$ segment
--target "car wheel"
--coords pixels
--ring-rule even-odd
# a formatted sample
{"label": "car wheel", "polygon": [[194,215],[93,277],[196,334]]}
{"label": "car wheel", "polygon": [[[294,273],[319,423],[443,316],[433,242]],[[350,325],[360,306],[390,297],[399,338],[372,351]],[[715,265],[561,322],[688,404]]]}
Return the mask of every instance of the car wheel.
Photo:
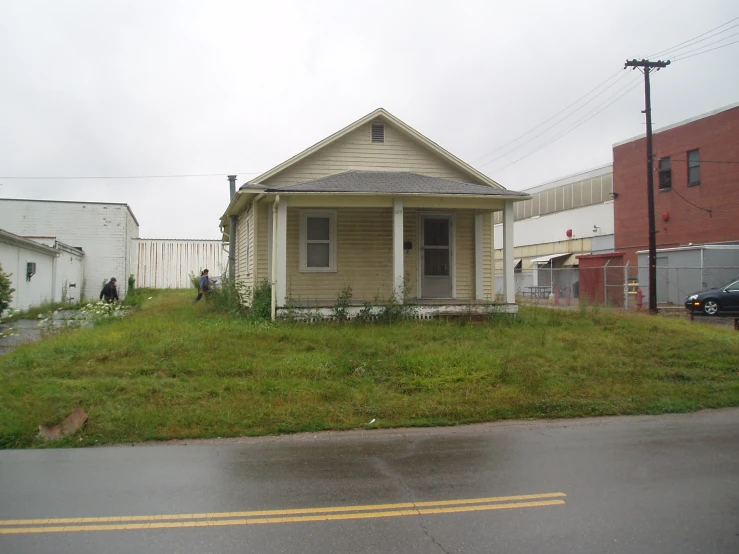
{"label": "car wheel", "polygon": [[703,310],[706,315],[713,316],[717,315],[719,311],[719,306],[717,301],[713,299],[709,299],[704,302]]}

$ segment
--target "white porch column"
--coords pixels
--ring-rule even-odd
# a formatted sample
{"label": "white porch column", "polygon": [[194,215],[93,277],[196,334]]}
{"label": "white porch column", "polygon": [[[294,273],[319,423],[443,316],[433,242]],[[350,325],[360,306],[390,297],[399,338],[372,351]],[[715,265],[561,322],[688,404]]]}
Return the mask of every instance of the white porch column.
{"label": "white porch column", "polygon": [[403,303],[404,271],[403,230],[403,198],[394,198],[393,205],[393,293],[399,303]]}
{"label": "white porch column", "polygon": [[272,264],[276,264],[276,285],[277,295],[276,302],[278,307],[284,307],[286,300],[286,284],[287,280],[286,271],[286,245],[287,223],[287,197],[283,197],[283,199],[279,202],[277,212],[277,226],[276,237],[272,237],[276,242],[276,260],[272,260]]}
{"label": "white porch column", "polygon": [[475,234],[474,238],[475,242],[475,296],[477,300],[483,300],[483,241],[483,214],[475,214],[475,226],[474,230]]}
{"label": "white porch column", "polygon": [[514,259],[514,242],[513,237],[514,215],[514,204],[512,200],[505,200],[504,204],[503,219],[503,262],[504,284],[504,302],[511,304],[515,303]]}

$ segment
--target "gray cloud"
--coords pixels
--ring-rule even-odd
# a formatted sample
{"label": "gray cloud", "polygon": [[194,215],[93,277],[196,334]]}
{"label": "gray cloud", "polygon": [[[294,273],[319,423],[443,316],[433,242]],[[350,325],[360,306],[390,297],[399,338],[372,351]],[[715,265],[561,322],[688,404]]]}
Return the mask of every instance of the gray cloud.
{"label": "gray cloud", "polygon": [[[169,179],[38,181],[3,179],[0,196],[130,203],[145,236],[218,238],[217,221],[228,200],[226,173],[262,172],[374,109],[384,107],[469,163],[478,165],[494,157],[479,158],[547,118],[619,70],[625,60],[668,48],[739,15],[733,0],[709,0],[699,6],[684,1],[620,2],[579,1],[510,3],[492,2],[376,1],[371,3],[335,2],[5,2],[0,7],[0,175],[22,176],[139,175],[222,173],[223,177]],[[612,143],[644,132],[641,84],[614,105],[548,147],[501,171],[495,170],[538,146],[579,117],[574,117],[537,141],[482,169],[510,189],[521,189],[610,161]],[[653,77],[654,125],[666,125],[738,101],[739,44],[674,64]],[[639,79],[635,72],[613,88]],[[240,173],[240,182],[254,176]]]}

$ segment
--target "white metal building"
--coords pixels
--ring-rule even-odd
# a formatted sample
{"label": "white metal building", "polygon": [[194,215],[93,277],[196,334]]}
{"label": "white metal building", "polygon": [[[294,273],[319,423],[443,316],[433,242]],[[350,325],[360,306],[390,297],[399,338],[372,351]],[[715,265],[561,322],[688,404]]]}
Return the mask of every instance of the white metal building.
{"label": "white metal building", "polygon": [[75,301],[77,286],[83,280],[84,254],[79,250],[47,237],[43,239],[22,237],[0,229],[0,262],[3,272],[10,275],[11,287],[15,289],[12,295],[11,308],[25,310],[32,306],[64,299]]}
{"label": "white metal building", "polygon": [[54,248],[57,252],[54,271],[54,292],[53,301],[75,303],[80,300],[84,278],[84,267],[85,257],[83,249],[72,247],[59,241],[54,237],[33,237],[26,237],[37,243]]}
{"label": "white metal building", "polygon": [[132,239],[130,266],[136,280],[136,287],[147,288],[189,288],[193,286],[190,280],[190,274],[199,275],[204,268],[210,269],[210,275],[215,277],[225,272],[229,256],[224,249],[224,243],[219,240],[144,239]]}
{"label": "white metal building", "polygon": [[84,277],[79,285],[82,299],[97,299],[104,282],[116,276],[120,298],[125,297],[128,277],[132,272],[129,251],[132,239],[138,237],[139,225],[128,204],[17,199],[0,199],[0,220],[2,228],[17,235],[51,237],[75,248],[80,248],[85,252]]}
{"label": "white metal building", "polygon": [[[562,290],[568,289],[577,291],[578,276],[576,255],[611,252],[614,247],[614,215],[612,194],[612,163],[588,171],[575,174],[525,190],[533,199],[515,204],[514,225],[514,256],[516,264],[515,276],[517,293],[521,294],[534,287],[560,286]],[[501,257],[502,249],[502,223],[496,219],[494,229],[494,243],[496,251],[496,290],[498,294],[502,289]]]}
{"label": "white metal building", "polygon": [[[662,249],[657,249],[656,268],[657,302],[682,305],[688,295],[704,290],[717,288],[739,278],[739,244],[708,244],[706,245],[694,245]],[[637,252],[639,262],[638,281],[647,299],[649,291],[648,250]]]}

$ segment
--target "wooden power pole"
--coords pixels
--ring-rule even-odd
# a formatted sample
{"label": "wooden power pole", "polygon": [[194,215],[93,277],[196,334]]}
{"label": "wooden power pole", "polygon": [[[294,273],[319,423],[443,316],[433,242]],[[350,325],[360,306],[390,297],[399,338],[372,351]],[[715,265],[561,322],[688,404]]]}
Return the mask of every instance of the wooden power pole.
{"label": "wooden power pole", "polygon": [[626,60],[624,68],[630,67],[634,69],[638,67],[643,69],[645,81],[645,109],[647,129],[646,133],[647,145],[647,173],[649,236],[649,252],[648,256],[649,272],[649,311],[653,314],[657,313],[656,259],[656,234],[654,200],[653,155],[651,109],[651,99],[649,74],[652,69],[658,70],[669,65],[670,61],[633,60]]}

